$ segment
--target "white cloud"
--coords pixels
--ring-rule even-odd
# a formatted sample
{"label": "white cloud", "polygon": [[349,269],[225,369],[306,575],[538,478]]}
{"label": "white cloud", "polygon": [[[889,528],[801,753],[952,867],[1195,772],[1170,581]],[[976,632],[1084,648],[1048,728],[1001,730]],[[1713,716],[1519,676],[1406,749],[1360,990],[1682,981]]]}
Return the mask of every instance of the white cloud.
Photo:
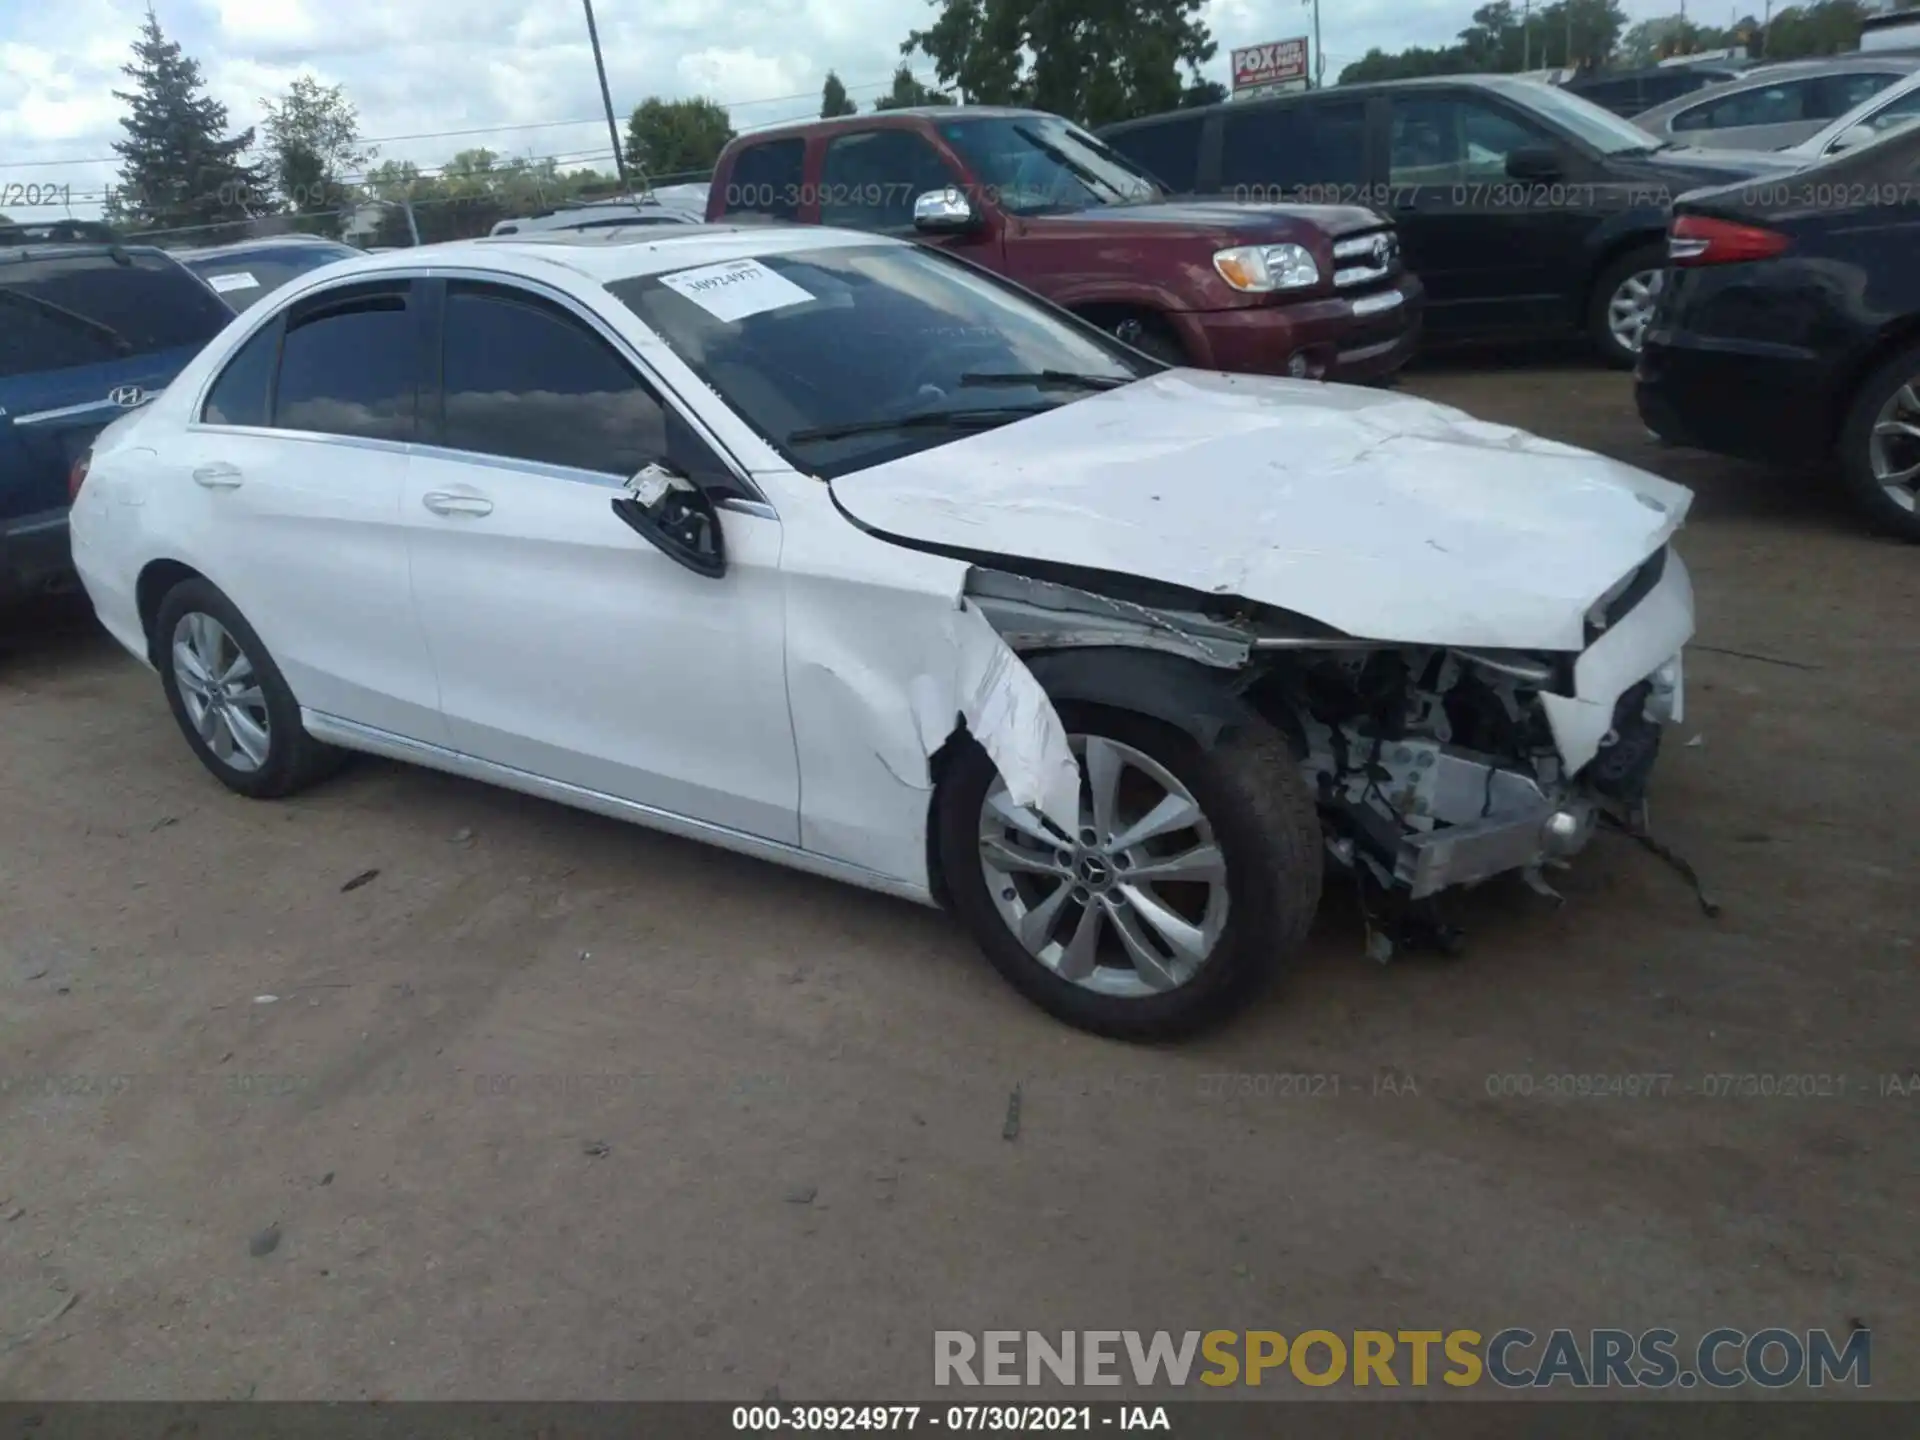
{"label": "white cloud", "polygon": [[[381,141],[382,156],[432,166],[463,147],[602,160],[606,144],[597,82],[577,0],[154,0],[162,25],[201,64],[212,93],[228,106],[236,130],[259,123],[261,97],[275,95],[301,69],[344,86],[371,138],[450,130],[481,130],[473,135]],[[595,0],[615,105],[623,114],[647,95],[703,95],[730,105],[738,128],[804,116],[829,66],[863,104],[885,89],[906,32],[929,23],[936,12],[922,0]],[[0,0],[0,179],[0,183],[67,183],[76,196],[98,192],[117,170],[109,151],[123,107],[113,96],[145,12],[145,0]],[[1448,43],[1479,0],[1325,0],[1322,14],[1329,75],[1374,47]],[[1224,81],[1230,48],[1311,32],[1312,10],[1291,0],[1208,0],[1205,14],[1221,50],[1208,72]],[[1635,20],[1677,8],[1678,0],[1625,0]],[[517,130],[501,128],[564,120],[582,124]],[[917,56],[914,68],[931,79],[929,62]]]}

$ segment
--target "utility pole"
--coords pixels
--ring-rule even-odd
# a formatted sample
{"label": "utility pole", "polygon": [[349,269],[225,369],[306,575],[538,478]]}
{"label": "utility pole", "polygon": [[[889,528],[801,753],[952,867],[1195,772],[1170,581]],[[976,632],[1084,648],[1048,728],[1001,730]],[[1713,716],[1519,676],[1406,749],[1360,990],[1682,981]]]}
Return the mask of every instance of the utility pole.
{"label": "utility pole", "polygon": [[588,30],[602,95],[604,108],[618,176],[622,190],[631,196],[626,163],[611,99],[609,86],[591,0],[583,0]]}
{"label": "utility pole", "polygon": [[1319,0],[1302,0],[1311,5],[1313,30],[1312,47],[1312,89],[1324,88],[1324,61],[1321,45],[1321,21]]}
{"label": "utility pole", "polygon": [[1530,0],[1525,0],[1523,7],[1523,56],[1522,73],[1529,72],[1532,68],[1531,63]]}

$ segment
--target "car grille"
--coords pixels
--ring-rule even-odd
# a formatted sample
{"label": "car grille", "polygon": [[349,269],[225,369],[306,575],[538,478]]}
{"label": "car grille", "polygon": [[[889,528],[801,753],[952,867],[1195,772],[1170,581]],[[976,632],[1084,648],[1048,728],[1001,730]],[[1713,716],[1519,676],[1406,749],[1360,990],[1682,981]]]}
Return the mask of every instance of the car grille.
{"label": "car grille", "polygon": [[1333,247],[1336,288],[1349,289],[1378,282],[1397,274],[1400,267],[1400,243],[1397,233],[1391,230],[1379,230],[1341,238]]}

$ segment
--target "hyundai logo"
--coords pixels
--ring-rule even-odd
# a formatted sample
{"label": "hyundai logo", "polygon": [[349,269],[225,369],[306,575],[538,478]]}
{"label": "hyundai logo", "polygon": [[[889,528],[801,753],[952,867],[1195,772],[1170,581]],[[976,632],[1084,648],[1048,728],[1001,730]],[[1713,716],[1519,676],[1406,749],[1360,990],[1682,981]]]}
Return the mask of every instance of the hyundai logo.
{"label": "hyundai logo", "polygon": [[146,402],[150,397],[144,389],[136,385],[117,387],[110,392],[108,398],[110,402],[123,408],[134,408]]}

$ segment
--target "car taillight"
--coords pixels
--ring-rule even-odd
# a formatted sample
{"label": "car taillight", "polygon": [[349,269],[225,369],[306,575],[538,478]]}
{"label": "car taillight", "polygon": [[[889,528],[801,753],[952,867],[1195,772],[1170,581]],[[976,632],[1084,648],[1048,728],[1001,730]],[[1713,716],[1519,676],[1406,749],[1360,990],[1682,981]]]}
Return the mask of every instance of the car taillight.
{"label": "car taillight", "polygon": [[1677,267],[1691,267],[1756,261],[1774,257],[1784,252],[1791,245],[1788,236],[1764,228],[1697,215],[1680,215],[1673,221],[1669,234],[1669,259]]}
{"label": "car taillight", "polygon": [[83,452],[72,464],[69,474],[69,486],[70,502],[76,503],[89,470],[91,455],[90,450]]}

